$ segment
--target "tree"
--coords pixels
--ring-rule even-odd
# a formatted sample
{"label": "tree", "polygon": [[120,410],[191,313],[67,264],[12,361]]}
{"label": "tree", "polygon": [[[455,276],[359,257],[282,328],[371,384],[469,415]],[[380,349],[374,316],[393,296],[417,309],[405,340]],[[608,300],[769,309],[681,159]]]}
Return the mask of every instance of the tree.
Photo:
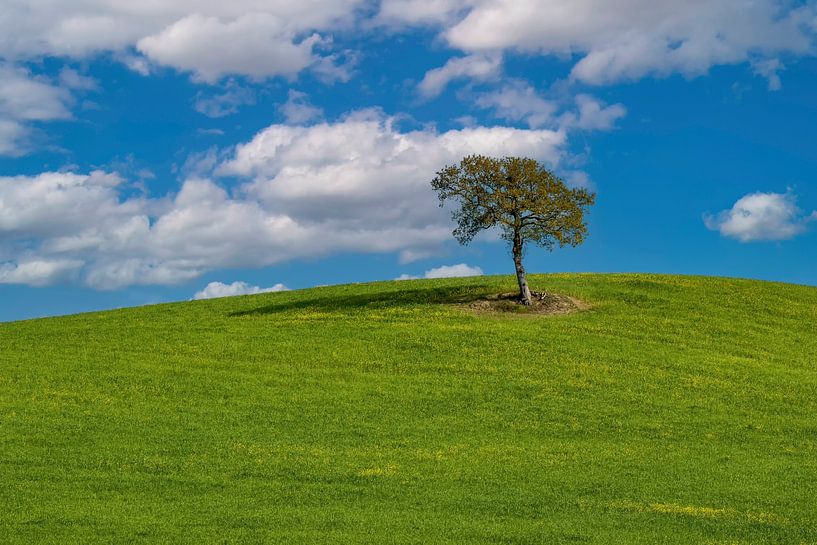
{"label": "tree", "polygon": [[515,157],[496,158],[474,155],[463,158],[459,165],[448,166],[439,171],[430,184],[437,191],[441,208],[449,198],[460,204],[452,213],[452,218],[458,224],[452,235],[463,245],[467,244],[482,230],[499,227],[512,252],[522,304],[531,305],[531,294],[527,283],[523,261],[526,244],[532,242],[551,251],[556,246],[575,246],[582,243],[587,234],[585,211],[595,200],[595,194],[581,188],[570,188],[559,178],[535,160]]}

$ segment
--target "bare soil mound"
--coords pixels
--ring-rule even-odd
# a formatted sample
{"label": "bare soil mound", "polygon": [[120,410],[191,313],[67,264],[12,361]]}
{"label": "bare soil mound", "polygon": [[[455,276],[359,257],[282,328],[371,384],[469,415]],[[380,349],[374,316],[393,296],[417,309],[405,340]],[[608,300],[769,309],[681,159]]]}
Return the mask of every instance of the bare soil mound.
{"label": "bare soil mound", "polygon": [[518,292],[513,292],[488,296],[483,298],[460,305],[478,314],[503,314],[510,313],[525,316],[560,315],[573,313],[590,308],[588,304],[578,299],[568,296],[554,293],[538,292],[532,292],[532,305],[522,305]]}

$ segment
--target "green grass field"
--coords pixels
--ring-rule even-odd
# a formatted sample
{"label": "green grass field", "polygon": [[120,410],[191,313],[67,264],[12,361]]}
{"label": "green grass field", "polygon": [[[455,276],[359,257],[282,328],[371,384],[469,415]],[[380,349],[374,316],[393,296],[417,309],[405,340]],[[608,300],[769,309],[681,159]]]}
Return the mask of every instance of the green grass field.
{"label": "green grass field", "polygon": [[48,543],[515,544],[817,544],[817,288],[729,279],[648,275],[533,275],[532,288],[576,296],[594,307],[577,314],[541,317],[476,315],[450,303],[515,289],[511,276],[363,284],[146,307],[0,325],[0,543]]}

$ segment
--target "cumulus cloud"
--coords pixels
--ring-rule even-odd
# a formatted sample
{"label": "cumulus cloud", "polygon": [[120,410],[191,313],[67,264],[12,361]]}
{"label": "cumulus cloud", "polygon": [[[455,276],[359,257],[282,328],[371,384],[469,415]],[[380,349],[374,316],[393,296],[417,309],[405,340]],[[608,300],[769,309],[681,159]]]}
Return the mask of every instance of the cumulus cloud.
{"label": "cumulus cloud", "polygon": [[[454,77],[485,77],[498,71],[498,52],[508,50],[578,59],[572,71],[572,78],[594,84],[679,72],[689,76],[705,73],[712,66],[752,61],[762,65],[786,54],[806,54],[814,52],[816,8],[813,2],[722,0],[633,0],[615,2],[603,0],[383,0],[375,4],[367,0],[304,0],[297,2],[273,2],[262,0],[236,0],[228,2],[177,0],[140,3],[137,10],[130,2],[99,0],[76,2],[34,2],[27,0],[6,0],[0,20],[0,57],[16,60],[48,56],[82,58],[109,51],[135,69],[147,74],[151,63],[174,67],[209,81],[230,73],[259,78],[294,74],[308,66],[324,72],[339,67],[332,55],[315,52],[316,41],[335,29],[354,27],[389,32],[394,26],[419,25],[440,29],[441,38],[450,46],[467,54],[428,74],[422,90],[432,96]],[[373,19],[369,14],[374,4],[378,7]],[[133,56],[134,48],[145,57]]]}
{"label": "cumulus cloud", "polygon": [[758,192],[747,195],[739,199],[731,209],[723,211],[715,216],[705,216],[705,223],[709,229],[718,231],[724,236],[737,239],[743,242],[784,240],[792,238],[804,232],[808,224],[817,219],[817,210],[807,216],[796,206],[796,196],[792,193],[762,193]]}
{"label": "cumulus cloud", "polygon": [[[696,0],[682,3],[672,0],[629,0],[623,3],[598,0],[381,0],[304,0],[297,2],[274,2],[263,0],[206,1],[174,0],[138,3],[103,0],[75,2],[5,1],[0,19],[0,58],[13,64],[49,57],[84,61],[104,52],[145,76],[163,65],[190,74],[198,81],[213,83],[234,75],[260,80],[279,76],[292,79],[306,69],[325,82],[349,80],[357,54],[334,49],[331,32],[355,28],[365,32],[395,32],[400,25],[430,26],[451,47],[463,53],[424,74],[417,91],[426,99],[439,95],[451,81],[462,78],[488,82],[500,77],[504,51],[554,56],[572,63],[571,80],[595,85],[677,73],[695,77],[717,65],[750,62],[754,72],[767,79],[770,90],[781,88],[782,58],[815,53],[817,7],[813,2],[791,3],[774,0]],[[30,105],[37,102],[50,117],[27,121],[23,114],[0,114],[0,154],[22,154],[36,121],[66,118],[66,93],[92,90],[96,82],[69,68],[60,76],[61,88],[31,77],[23,78],[53,89],[31,93]],[[196,109],[210,116],[228,115],[248,99],[234,91],[197,100]],[[512,103],[496,104],[509,117],[521,115],[532,127],[546,127],[548,101],[536,103],[524,94],[530,109],[527,113],[515,112]],[[597,113],[597,123],[610,125],[618,113],[615,108]],[[0,81],[20,80],[19,74],[0,73]],[[497,101],[514,98],[507,94],[490,97]],[[65,95],[54,104],[54,93]]]}
{"label": "cumulus cloud", "polygon": [[182,70],[193,72],[197,79],[212,83],[226,74],[242,74],[258,79],[279,75],[292,76],[311,64],[314,38],[308,38],[295,43],[293,31],[287,28],[286,22],[275,16],[263,14],[248,14],[226,22],[216,17],[193,14],[179,20],[157,34],[143,38],[137,44],[137,49],[156,62]]}
{"label": "cumulus cloud", "polygon": [[[421,228],[439,216],[435,213],[430,216],[426,211],[434,201],[433,193],[427,190],[430,177],[443,164],[456,161],[467,153],[508,154],[531,156],[553,164],[559,161],[565,141],[564,134],[549,130],[526,130],[503,127],[475,127],[438,133],[430,129],[406,132],[397,131],[394,120],[375,111],[364,111],[352,115],[337,123],[324,123],[307,127],[274,125],[259,133],[252,141],[237,147],[235,156],[221,167],[220,173],[253,178],[245,190],[269,207],[284,206],[291,216],[312,221],[322,217],[342,219],[361,217],[376,218],[386,227],[407,218],[411,227]],[[324,203],[331,200],[334,210],[324,210]]]}
{"label": "cumulus cloud", "polygon": [[815,4],[782,3],[776,0],[760,0],[748,3],[742,0],[696,0],[685,2],[670,0],[633,0],[626,2],[613,2],[605,0],[454,0],[429,3],[409,0],[385,0],[381,8],[381,19],[442,26],[442,38],[451,46],[472,55],[507,50],[546,55],[579,57],[570,75],[573,79],[597,85],[623,80],[633,80],[648,75],[661,76],[676,73],[693,76],[705,73],[712,66],[745,62],[756,56],[762,59],[773,59],[783,53],[806,54],[814,52]]}
{"label": "cumulus cloud", "polygon": [[42,286],[69,279],[77,273],[83,262],[78,260],[63,259],[51,260],[34,259],[30,260],[23,259],[15,263],[0,263],[0,284],[17,284],[21,283],[36,286]]}
{"label": "cumulus cloud", "polygon": [[452,265],[445,265],[427,270],[422,277],[403,274],[396,280],[405,280],[423,278],[430,279],[460,277],[479,276],[483,274],[481,267],[471,266],[464,263]]}
{"label": "cumulus cloud", "polygon": [[242,281],[237,281],[230,284],[226,284],[221,282],[211,282],[202,290],[196,293],[193,298],[195,300],[208,299],[244,295],[249,295],[262,293],[287,291],[288,289],[284,284],[279,283],[267,288],[251,285]]}
{"label": "cumulus cloud", "polygon": [[94,172],[87,174],[52,172],[34,176],[0,177],[0,255],[5,281],[40,284],[63,278],[19,266],[25,262],[71,262],[72,276],[93,288],[113,289],[136,284],[170,284],[191,280],[213,269],[257,267],[336,252],[394,252],[426,255],[451,237],[448,214],[439,208],[428,181],[439,168],[471,152],[529,156],[556,165],[561,156],[566,136],[558,131],[477,127],[440,132],[430,129],[401,132],[393,119],[375,111],[358,112],[337,122],[308,126],[272,125],[238,148],[215,169],[219,175],[237,177],[230,193],[213,178],[191,175],[174,195],[156,199],[131,196],[127,182],[114,173]]}
{"label": "cumulus cloud", "polygon": [[97,171],[85,175],[57,172],[46,173],[36,176],[0,177],[0,241],[11,237],[28,238],[48,238],[51,244],[74,246],[81,245],[81,240],[69,238],[71,233],[83,230],[92,217],[95,227],[102,230],[121,224],[121,220],[132,217],[143,206],[140,201],[119,202],[116,186],[123,182],[118,175]]}
{"label": "cumulus cloud", "polygon": [[476,54],[463,57],[449,59],[444,66],[430,70],[425,75],[418,87],[420,94],[427,98],[431,98],[440,94],[453,79],[468,78],[478,80],[487,80],[496,78],[500,74],[501,62],[501,57],[497,55]]}
{"label": "cumulus cloud", "polygon": [[[150,62],[190,72],[200,80],[213,81],[226,74],[239,74],[257,78],[293,74],[315,63],[320,63],[324,56],[314,54],[313,47],[318,39],[310,33],[340,27],[351,23],[356,9],[364,4],[366,0],[304,0],[297,2],[271,2],[260,0],[236,0],[228,2],[175,0],[142,3],[136,8],[129,2],[98,0],[79,2],[31,2],[27,0],[10,0],[3,5],[4,17],[0,18],[0,56],[9,59],[28,59],[44,56],[69,57],[82,60],[100,52],[110,52],[140,73],[149,74]],[[133,56],[133,47],[144,57]]]}
{"label": "cumulus cloud", "polygon": [[6,64],[0,63],[0,155],[19,155],[25,152],[31,132],[31,123],[71,118],[69,107],[72,101],[71,94],[66,90],[54,85],[44,78],[37,78],[26,69]]}

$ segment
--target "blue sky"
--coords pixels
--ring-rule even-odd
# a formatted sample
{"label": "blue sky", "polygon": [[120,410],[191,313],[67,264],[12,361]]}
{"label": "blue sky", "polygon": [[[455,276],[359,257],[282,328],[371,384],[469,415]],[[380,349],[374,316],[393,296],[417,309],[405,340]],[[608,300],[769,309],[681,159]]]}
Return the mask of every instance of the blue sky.
{"label": "blue sky", "polygon": [[464,248],[455,244],[447,212],[438,208],[429,183],[437,169],[471,153],[531,156],[545,163],[571,183],[590,186],[599,195],[589,219],[590,237],[582,247],[548,252],[531,247],[525,260],[529,271],[637,271],[738,276],[817,285],[817,100],[817,6],[812,2],[710,0],[706,2],[561,0],[310,0],[291,5],[258,0],[224,3],[169,0],[135,9],[127,2],[10,2],[0,26],[0,321],[209,296],[395,278],[513,272],[507,248],[489,235]]}

